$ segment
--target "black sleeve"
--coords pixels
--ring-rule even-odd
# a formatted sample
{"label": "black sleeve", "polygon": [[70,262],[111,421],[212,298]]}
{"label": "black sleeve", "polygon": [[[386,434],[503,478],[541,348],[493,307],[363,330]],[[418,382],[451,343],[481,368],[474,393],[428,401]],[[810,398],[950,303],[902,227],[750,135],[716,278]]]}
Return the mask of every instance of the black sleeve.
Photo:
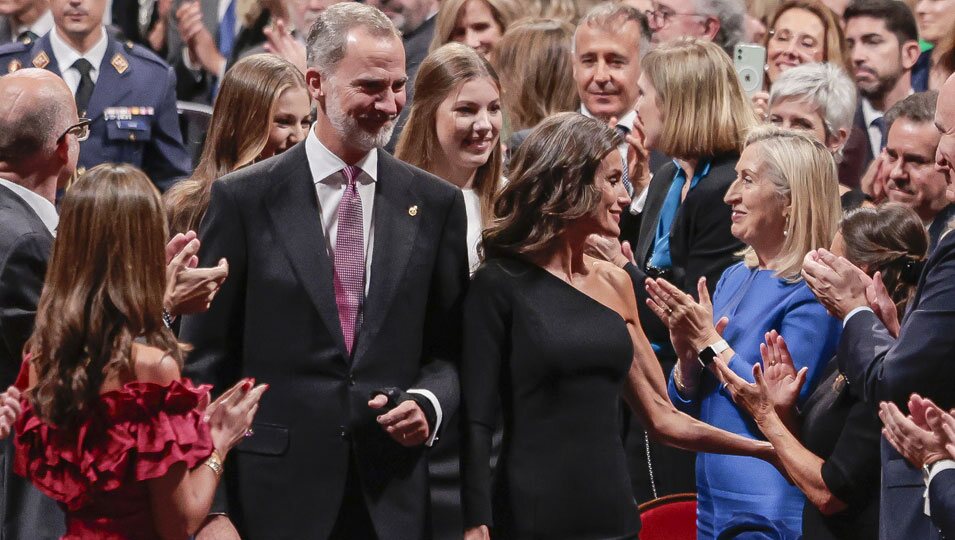
{"label": "black sleeve", "polygon": [[932,480],[929,486],[929,507],[932,521],[941,532],[945,538],[955,538],[955,470],[951,469],[938,473]]}
{"label": "black sleeve", "polygon": [[462,499],[466,529],[480,525],[492,526],[491,459],[492,435],[498,422],[501,400],[501,371],[510,347],[510,305],[505,293],[504,276],[493,267],[486,266],[476,272],[465,302],[464,349],[461,374],[463,399],[464,439],[462,447]]}
{"label": "black sleeve", "polygon": [[[439,402],[442,413],[442,424],[454,416],[460,404],[460,385],[458,370],[461,356],[462,312],[464,299],[468,284],[469,269],[466,248],[466,215],[463,194],[456,190],[441,232],[435,266],[430,285],[428,306],[424,324],[424,341],[426,346],[420,375],[413,385],[417,389],[426,389],[432,392]],[[439,431],[446,426],[438,426]]]}
{"label": "black sleeve", "polygon": [[870,498],[872,491],[879,489],[879,472],[881,465],[880,452],[881,424],[876,407],[858,399],[851,408],[832,453],[822,466],[822,478],[829,490],[838,498],[849,505],[864,504]]}
{"label": "black sleeve", "polygon": [[[225,257],[229,265],[229,274],[207,312],[183,317],[179,339],[193,346],[182,373],[197,383],[213,384],[215,394],[221,393],[236,382],[241,372],[245,294],[244,290],[246,266],[245,235],[244,227],[234,200],[221,182],[215,182],[212,187],[211,202],[200,228],[200,266],[205,267],[215,266],[220,258]],[[213,514],[228,512],[225,494],[226,481],[219,484],[212,510]]]}
{"label": "black sleeve", "polygon": [[948,235],[942,239],[930,261],[920,284],[917,300],[903,319],[899,339],[893,340],[879,320],[870,311],[862,311],[852,316],[846,324],[839,345],[839,366],[851,385],[861,390],[867,402],[893,401],[900,406],[906,405],[912,392],[935,399],[940,406],[949,407],[955,400],[951,381],[955,380],[955,363],[951,360],[955,348],[955,300],[955,235]]}
{"label": "black sleeve", "polygon": [[20,361],[24,345],[33,332],[37,309],[53,241],[48,233],[33,233],[24,235],[17,239],[0,271],[0,337],[5,352],[9,354],[10,360],[0,367],[0,389],[5,389],[14,382],[21,365]]}

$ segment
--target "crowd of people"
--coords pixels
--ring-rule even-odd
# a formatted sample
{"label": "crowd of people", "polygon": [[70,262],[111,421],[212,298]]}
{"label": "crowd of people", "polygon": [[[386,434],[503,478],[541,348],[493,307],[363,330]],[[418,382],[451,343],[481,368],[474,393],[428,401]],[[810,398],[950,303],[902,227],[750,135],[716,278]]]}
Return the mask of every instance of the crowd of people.
{"label": "crowd of people", "polygon": [[955,0],[79,0],[0,0],[0,390],[0,539],[96,538],[637,539],[642,528],[637,504],[674,493],[695,493],[697,538],[929,540],[955,536],[955,336],[946,325],[955,322],[955,202]]}

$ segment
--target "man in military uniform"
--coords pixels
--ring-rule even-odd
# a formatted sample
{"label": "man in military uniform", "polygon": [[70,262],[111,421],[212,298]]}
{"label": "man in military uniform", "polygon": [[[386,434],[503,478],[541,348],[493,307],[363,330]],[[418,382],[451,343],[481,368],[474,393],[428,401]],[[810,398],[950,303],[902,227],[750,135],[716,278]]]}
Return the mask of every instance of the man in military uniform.
{"label": "man in military uniform", "polygon": [[55,24],[53,31],[31,44],[15,43],[0,47],[0,73],[9,73],[24,67],[47,69],[61,76],[74,94],[80,115],[91,120],[91,135],[81,146],[80,171],[105,162],[128,163],[142,168],[163,192],[178,179],[190,175],[190,159],[183,145],[176,108],[175,75],[170,67],[148,50],[131,42],[121,42],[104,28],[103,22],[106,0],[50,0]]}
{"label": "man in military uniform", "polygon": [[14,41],[19,41],[29,44],[38,39],[50,31],[53,26],[53,19],[49,9],[48,0],[0,0],[0,45]]}

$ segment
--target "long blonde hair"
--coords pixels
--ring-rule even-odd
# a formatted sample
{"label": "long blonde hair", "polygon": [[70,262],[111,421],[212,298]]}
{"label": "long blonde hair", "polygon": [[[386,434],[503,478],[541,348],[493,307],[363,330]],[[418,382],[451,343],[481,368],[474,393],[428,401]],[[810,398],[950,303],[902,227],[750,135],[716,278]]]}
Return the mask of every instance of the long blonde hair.
{"label": "long blonde hair", "polygon": [[743,91],[730,59],[721,48],[714,43],[693,38],[683,38],[676,41],[659,45],[643,59],[643,72],[656,90],[658,103],[664,119],[659,148],[664,154],[682,159],[708,157],[728,152],[740,152],[747,131],[758,123],[758,119]]}
{"label": "long blonde hair", "polygon": [[[416,77],[414,98],[408,120],[399,138],[395,153],[397,158],[430,172],[436,171],[435,164],[445,158],[436,131],[437,111],[443,101],[464,83],[476,79],[491,79],[500,95],[501,86],[498,76],[489,63],[477,51],[458,43],[448,43],[427,56],[420,66]],[[502,175],[503,154],[499,142],[495,142],[494,147],[486,163],[477,168],[472,186],[480,201],[483,224],[489,222],[494,198]]]}
{"label": "long blonde hair", "polygon": [[293,64],[273,54],[255,54],[240,60],[224,76],[214,107],[212,118],[199,162],[191,177],[174,185],[165,195],[164,199],[171,235],[196,229],[209,204],[212,183],[220,177],[252,163],[259,157],[267,143],[277,101],[286,90],[292,88],[306,88],[304,77]]}
{"label": "long blonde hair", "polygon": [[429,47],[429,52],[433,52],[449,42],[460,12],[469,1],[481,1],[488,5],[495,21],[500,26],[502,36],[513,21],[520,18],[524,13],[520,4],[515,0],[442,0],[436,18],[434,35]]}
{"label": "long blonde hair", "polygon": [[[783,245],[775,265],[776,276],[791,282],[799,281],[804,257],[809,252],[815,249],[829,247],[838,228],[841,213],[836,164],[830,151],[819,140],[800,132],[782,129],[771,125],[761,125],[752,129],[745,140],[745,146],[758,145],[761,163],[757,173],[770,181],[778,194],[788,202],[789,212]],[[741,252],[747,267],[754,268],[758,266],[757,255],[749,246]]]}
{"label": "long blonde hair", "polygon": [[543,119],[558,112],[578,110],[579,101],[574,78],[571,52],[574,27],[566,22],[553,19],[536,18],[523,20],[510,27],[492,53],[491,61],[501,78],[504,91],[502,96],[510,123],[510,131],[515,132],[536,126]]}

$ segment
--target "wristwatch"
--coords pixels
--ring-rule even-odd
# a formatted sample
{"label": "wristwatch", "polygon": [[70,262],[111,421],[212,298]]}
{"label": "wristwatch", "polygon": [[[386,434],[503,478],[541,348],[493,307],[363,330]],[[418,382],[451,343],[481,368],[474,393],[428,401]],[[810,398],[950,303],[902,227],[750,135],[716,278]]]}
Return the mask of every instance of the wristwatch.
{"label": "wristwatch", "polygon": [[724,340],[722,339],[707,346],[698,353],[698,360],[704,369],[721,353],[730,348],[729,344]]}

